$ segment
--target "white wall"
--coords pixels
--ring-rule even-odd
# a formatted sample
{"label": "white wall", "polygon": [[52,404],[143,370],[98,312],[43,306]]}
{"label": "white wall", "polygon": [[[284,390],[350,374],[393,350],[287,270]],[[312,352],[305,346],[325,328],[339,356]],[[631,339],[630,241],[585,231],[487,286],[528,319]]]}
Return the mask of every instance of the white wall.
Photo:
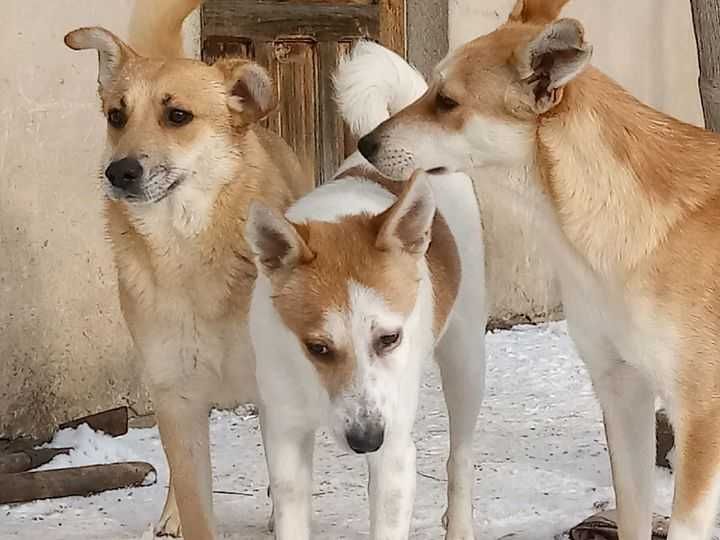
{"label": "white wall", "polygon": [[[696,51],[690,11],[690,2],[685,0],[573,0],[567,6],[562,15],[579,19],[585,25],[587,38],[594,46],[593,64],[606,72],[643,101],[667,113],[694,124],[703,125],[697,80],[698,74]],[[494,303],[493,314],[503,319],[519,313],[539,318],[559,305],[559,294],[548,266],[532,241],[529,221],[521,216],[511,216],[481,200],[488,241],[488,265],[490,294]],[[506,20],[515,0],[449,0],[449,38],[451,50],[474,37],[488,33]],[[507,171],[486,171],[481,174],[487,179],[487,175],[508,175]],[[520,180],[524,172],[511,173]],[[479,174],[475,181],[483,181]]]}

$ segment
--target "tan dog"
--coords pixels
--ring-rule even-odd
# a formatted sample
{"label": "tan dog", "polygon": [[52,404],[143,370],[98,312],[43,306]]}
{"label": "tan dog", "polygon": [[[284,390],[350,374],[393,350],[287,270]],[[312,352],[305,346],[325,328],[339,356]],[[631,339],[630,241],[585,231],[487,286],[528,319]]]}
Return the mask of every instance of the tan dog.
{"label": "tan dog", "polygon": [[673,119],[637,101],[609,78],[588,65],[592,54],[579,21],[557,18],[567,0],[518,0],[506,24],[454,51],[437,69],[431,88],[423,97],[360,141],[360,151],[386,174],[399,175],[419,167],[432,172],[464,170],[490,165],[525,165],[537,173],[525,190],[512,190],[510,185],[484,185],[479,175],[478,187],[536,215],[538,236],[555,263],[561,281],[569,327],[590,372],[603,410],[618,505],[621,540],[649,540],[653,502],[654,398],[658,393],[669,407],[677,438],[676,482],[670,540],[707,540],[714,522],[720,486],[720,136]]}
{"label": "tan dog", "polygon": [[257,272],[243,235],[250,199],[258,199],[271,208],[283,209],[312,187],[286,143],[256,124],[275,107],[274,84],[261,66],[241,59],[220,60],[213,66],[177,57],[182,54],[180,29],[184,20],[202,1],[142,0],[137,4],[130,33],[146,56],[142,56],[103,28],[82,28],[66,35],[66,44],[73,49],[97,49],[99,56],[99,90],[103,111],[108,120],[108,148],[105,173],[108,229],[117,267],[121,307],[143,364],[171,474],[169,493],[157,533],[177,536],[182,532],[188,540],[214,539],[207,415],[212,405],[227,406],[256,399],[254,358],[247,327],[248,305]]}

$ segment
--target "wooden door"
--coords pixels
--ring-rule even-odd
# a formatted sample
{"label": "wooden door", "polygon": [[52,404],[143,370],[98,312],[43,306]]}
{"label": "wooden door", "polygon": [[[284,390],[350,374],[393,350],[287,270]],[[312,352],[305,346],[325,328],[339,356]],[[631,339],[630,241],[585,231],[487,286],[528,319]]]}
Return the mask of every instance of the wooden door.
{"label": "wooden door", "polygon": [[202,41],[203,58],[207,63],[222,55],[240,55],[252,58],[268,68],[277,83],[280,105],[278,111],[267,120],[267,125],[283,137],[295,150],[308,173],[314,176],[318,184],[329,180],[340,163],[354,147],[355,142],[351,138],[337,112],[333,97],[332,76],[340,56],[350,50],[353,41],[361,36],[376,40],[406,57],[406,0],[207,0],[202,10]]}

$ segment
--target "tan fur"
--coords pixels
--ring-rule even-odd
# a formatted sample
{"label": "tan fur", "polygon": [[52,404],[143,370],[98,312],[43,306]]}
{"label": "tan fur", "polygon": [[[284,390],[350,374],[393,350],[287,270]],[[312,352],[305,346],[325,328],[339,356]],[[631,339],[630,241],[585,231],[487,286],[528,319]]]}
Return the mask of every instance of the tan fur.
{"label": "tan fur", "polygon": [[[611,280],[624,284],[629,294],[656,297],[657,309],[674,323],[682,347],[677,353],[680,357],[677,380],[682,421],[679,425],[679,465],[685,472],[678,485],[678,516],[690,513],[713,480],[709,471],[717,471],[720,464],[720,402],[720,373],[716,341],[720,330],[720,245],[717,240],[720,229],[720,183],[712,180],[720,177],[720,136],[681,122],[641,104],[599,72],[591,69],[567,87],[563,104],[542,120],[539,134],[544,144],[540,147],[541,163],[556,164],[543,170],[566,235],[593,268]],[[607,174],[597,175],[594,184],[580,183],[581,176],[571,168],[591,167],[598,160]],[[566,157],[570,139],[585,141],[588,155],[576,155],[570,168]],[[581,197],[577,190],[589,190]]]}
{"label": "tan fur", "polygon": [[[257,272],[243,234],[250,201],[255,199],[281,211],[313,186],[289,147],[277,136],[254,124],[273,107],[272,95],[259,106],[251,100],[266,82],[256,65],[245,60],[223,59],[213,66],[181,58],[180,32],[184,18],[202,1],[164,0],[137,0],[131,26],[134,46],[148,56],[141,56],[104,30],[79,30],[66,36],[66,43],[73,48],[104,48],[110,52],[101,53],[100,95],[105,115],[116,108],[128,118],[124,127],[108,127],[108,152],[110,160],[139,155],[151,166],[192,162],[192,174],[167,198],[141,205],[122,199],[106,200],[107,225],[117,269],[121,308],[144,365],[143,373],[150,389],[171,473],[170,488],[159,531],[173,536],[181,532],[190,540],[214,538],[206,413],[211,405],[228,406],[257,399],[254,362],[247,326],[248,307]],[[174,107],[193,112],[190,124],[173,126],[166,117]],[[254,85],[254,95],[241,85]]]}
{"label": "tan fur", "polygon": [[203,0],[179,0],[175,1],[161,0],[137,0],[132,13],[129,28],[129,39],[135,50],[143,56],[172,59],[179,58],[184,56],[181,31],[185,19],[202,4]]}
{"label": "tan fur", "polygon": [[[445,219],[440,212],[436,212],[435,218],[432,226],[432,238],[426,256],[427,263],[432,277],[435,297],[434,312],[434,330],[436,337],[440,335],[447,321],[458,294],[461,276],[460,258],[455,241]],[[375,168],[363,164],[349,169],[338,175],[337,179],[356,177],[366,178],[381,185],[396,196],[400,195],[406,184],[395,181],[383,175]]]}
{"label": "tan fur", "polygon": [[568,240],[610,287],[621,286],[629,297],[656,297],[657,309],[674,323],[681,347],[677,377],[684,444],[679,448],[679,458],[686,471],[678,483],[678,517],[690,512],[713,480],[709,471],[717,471],[720,464],[720,402],[720,373],[716,341],[720,331],[720,245],[717,240],[720,227],[720,136],[679,121],[642,104],[605,76],[592,67],[566,86],[561,104],[538,120],[538,151],[539,177],[544,180]]}
{"label": "tan fur", "polygon": [[548,23],[556,19],[564,6],[570,0],[522,0],[517,2],[510,14],[509,20],[514,22],[531,23]]}

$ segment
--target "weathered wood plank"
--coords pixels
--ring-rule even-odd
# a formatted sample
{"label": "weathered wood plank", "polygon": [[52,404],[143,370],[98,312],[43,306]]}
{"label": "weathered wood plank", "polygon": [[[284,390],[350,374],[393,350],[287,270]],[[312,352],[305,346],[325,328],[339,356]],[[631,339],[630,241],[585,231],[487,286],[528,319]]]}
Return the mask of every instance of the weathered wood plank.
{"label": "weathered wood plank", "polygon": [[95,431],[101,431],[114,437],[125,435],[128,430],[128,409],[124,406],[90,415],[67,422],[60,425],[59,429],[77,428],[79,425],[86,424]]}
{"label": "weathered wood plank", "polygon": [[346,54],[351,49],[351,42],[323,42],[318,45],[318,95],[319,115],[318,122],[319,130],[317,140],[319,163],[319,176],[315,179],[319,185],[331,180],[333,175],[345,156],[345,132],[343,122],[338,110],[334,95],[334,86],[332,82],[332,78],[338,63],[340,56]]}
{"label": "weathered wood plank", "polygon": [[254,55],[253,50],[252,42],[248,39],[237,37],[227,37],[209,36],[203,38],[202,55],[202,60],[208,64],[212,64],[219,58],[224,56],[237,57],[242,57],[252,59]]}
{"label": "weathered wood plank", "polygon": [[317,156],[315,142],[317,130],[316,122],[317,114],[317,70],[315,44],[305,41],[286,40],[256,46],[257,60],[266,66],[278,85],[278,93],[281,97],[277,115],[270,116],[268,127],[283,137],[294,150],[307,174],[317,177]]}
{"label": "weathered wood plank", "polygon": [[699,70],[699,86],[706,128],[716,132],[720,132],[720,1],[691,0],[691,7],[697,45]]}
{"label": "weathered wood plank", "polygon": [[396,52],[404,58],[407,58],[407,42],[406,37],[407,19],[406,0],[380,0],[379,25],[379,41],[385,46]]}
{"label": "weathered wood plank", "polygon": [[379,0],[255,0],[259,3],[276,4],[300,4],[319,5],[323,4],[340,5],[370,5],[377,4]]}
{"label": "weathered wood plank", "polygon": [[[334,41],[356,37],[378,35],[378,5],[338,5],[297,3],[269,4],[253,1],[240,2],[236,0],[208,0],[203,9],[203,21],[206,36],[239,36],[260,41],[271,41],[283,37],[304,38],[319,41]],[[383,0],[395,3],[400,0]]]}

